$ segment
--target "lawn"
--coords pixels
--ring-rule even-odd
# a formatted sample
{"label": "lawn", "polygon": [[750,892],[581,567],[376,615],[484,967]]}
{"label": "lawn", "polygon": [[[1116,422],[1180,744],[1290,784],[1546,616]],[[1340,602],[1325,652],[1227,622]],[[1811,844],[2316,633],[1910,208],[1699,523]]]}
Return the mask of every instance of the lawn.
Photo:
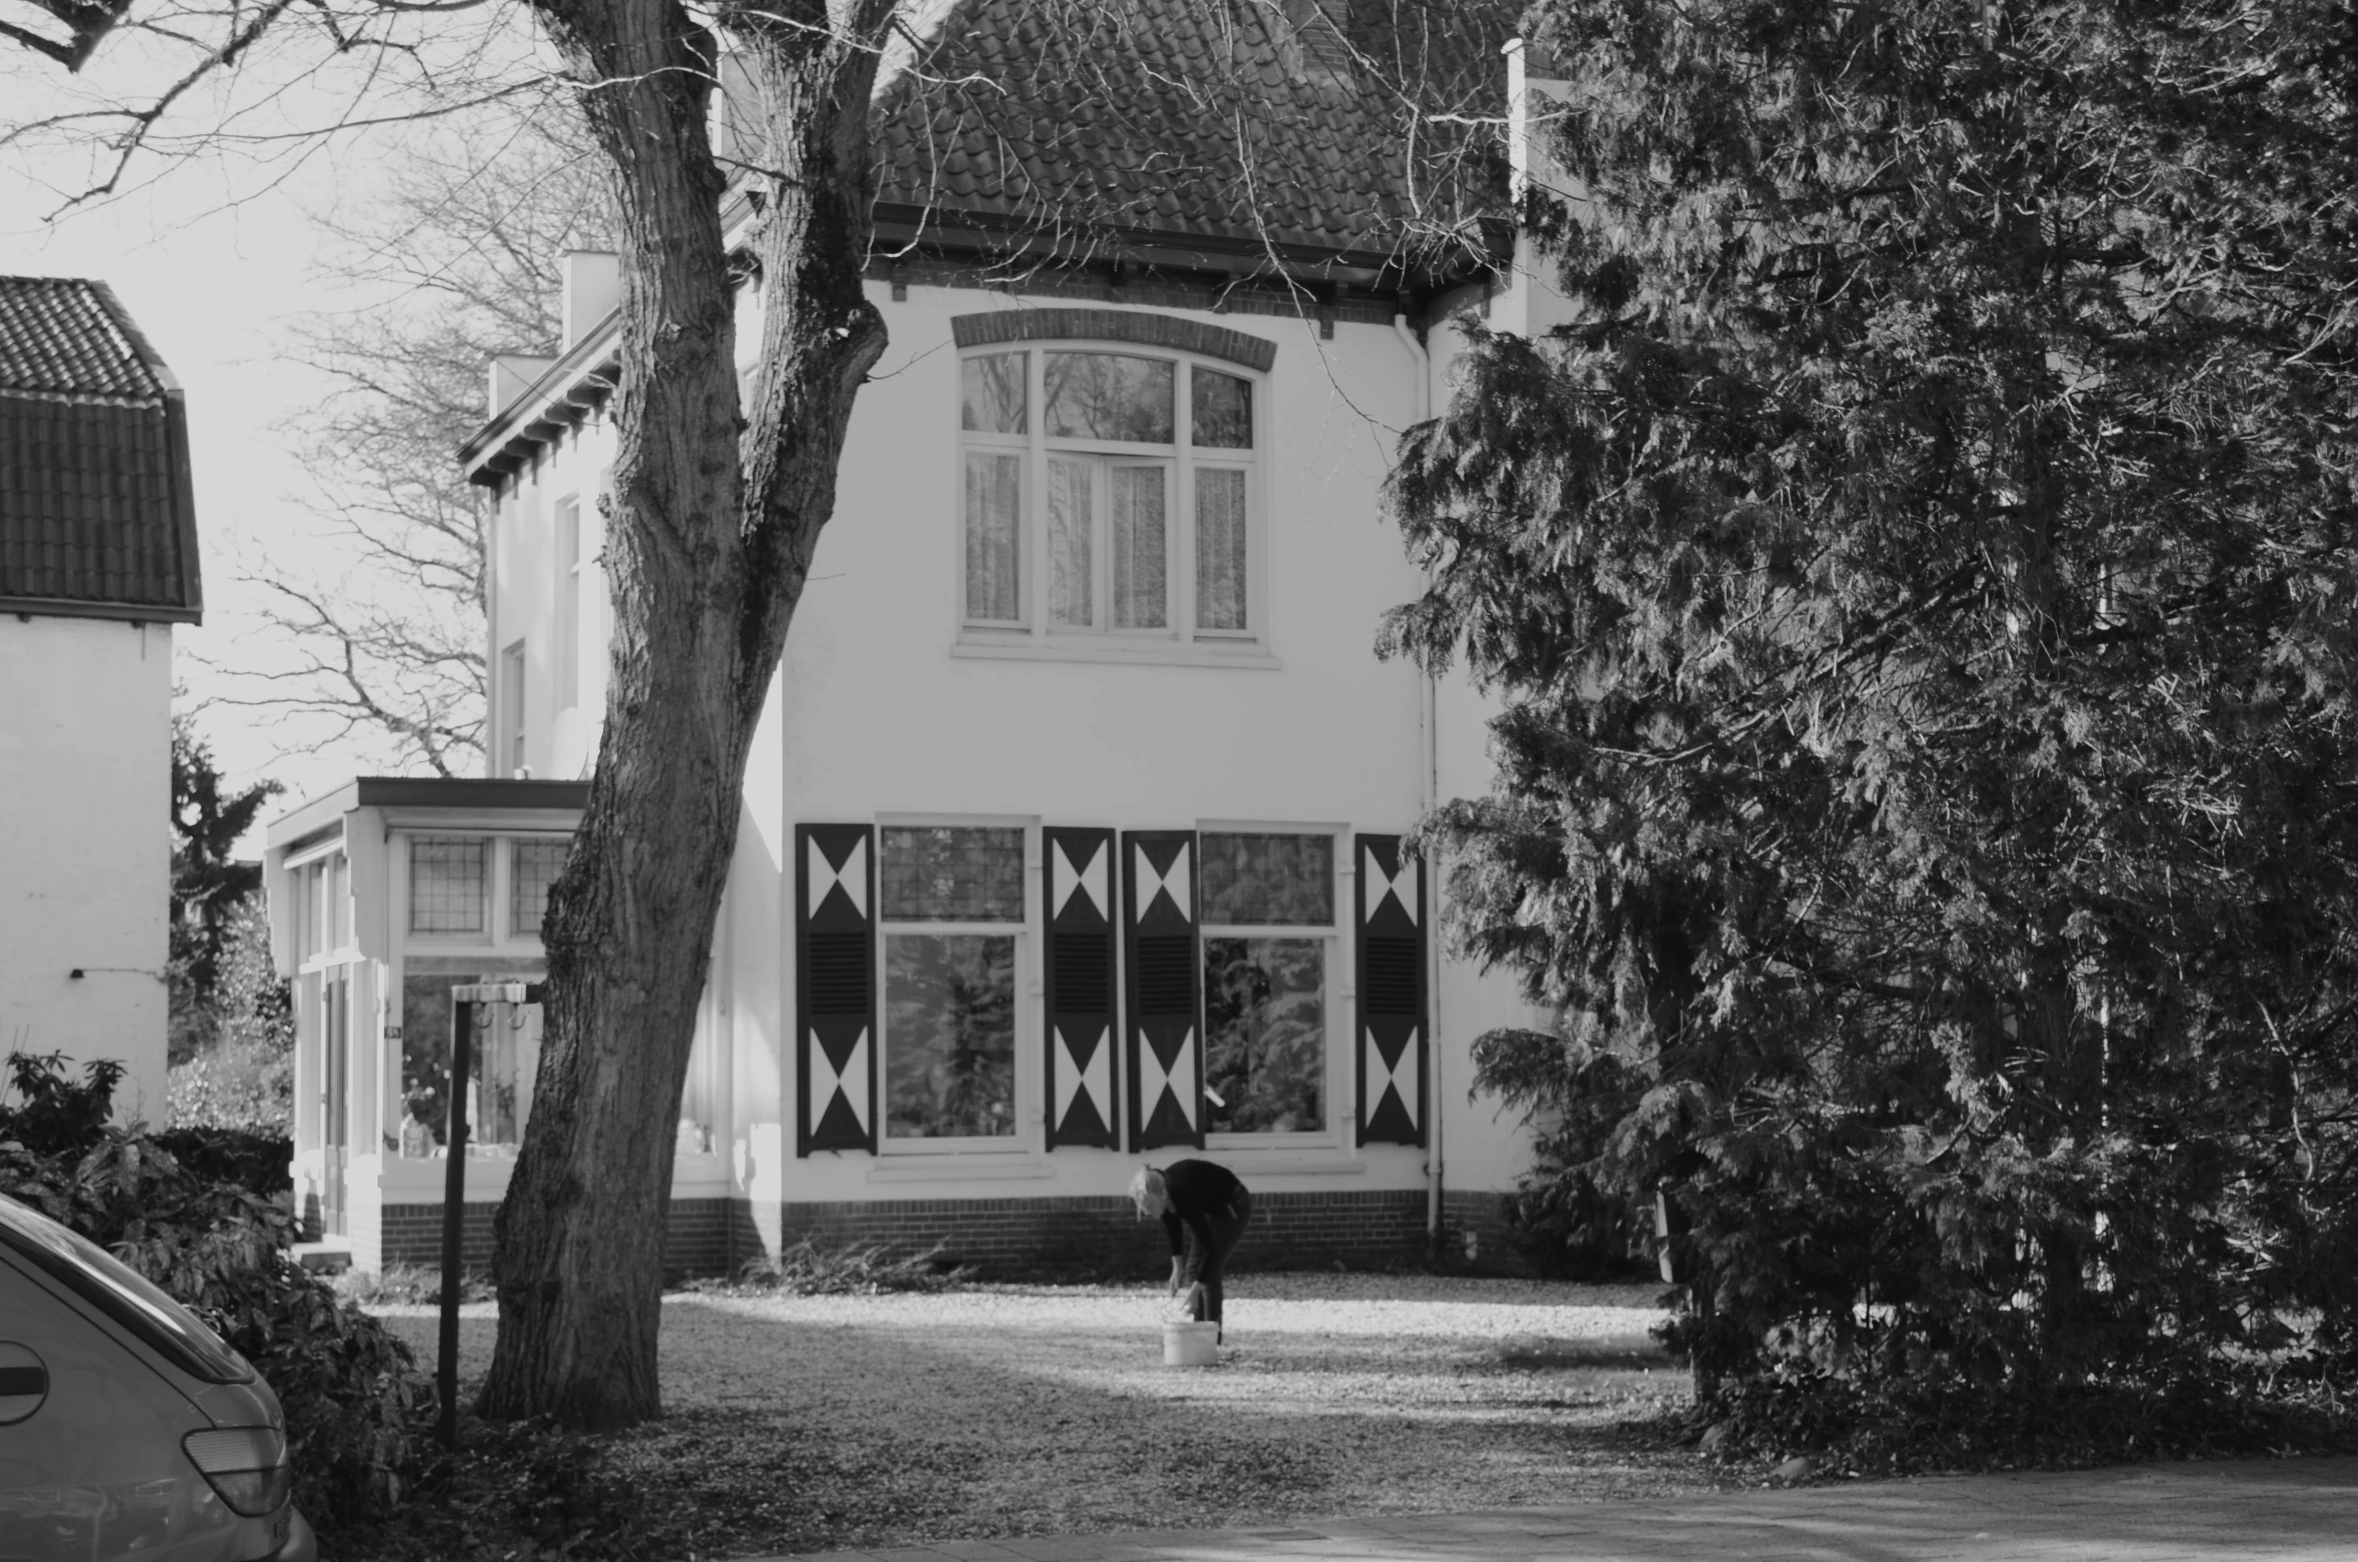
{"label": "lawn", "polygon": [[[663,1330],[664,1420],[626,1435],[552,1443],[489,1432],[430,1516],[343,1550],[378,1557],[540,1555],[575,1539],[574,1555],[720,1557],[971,1538],[1152,1527],[1247,1526],[1315,1515],[1427,1511],[1652,1495],[1710,1485],[1688,1458],[1631,1435],[1631,1427],[1686,1404],[1686,1378],[1649,1341],[1656,1289],[1409,1276],[1261,1275],[1235,1281],[1227,1304],[1230,1342],[1217,1368],[1187,1372],[1161,1366],[1159,1288],[987,1285],[938,1294],[821,1297],[690,1291],[666,1297]],[[489,1359],[493,1309],[472,1303],[462,1315],[462,1377],[478,1377]],[[426,1307],[376,1308],[432,1363],[435,1317]]]}

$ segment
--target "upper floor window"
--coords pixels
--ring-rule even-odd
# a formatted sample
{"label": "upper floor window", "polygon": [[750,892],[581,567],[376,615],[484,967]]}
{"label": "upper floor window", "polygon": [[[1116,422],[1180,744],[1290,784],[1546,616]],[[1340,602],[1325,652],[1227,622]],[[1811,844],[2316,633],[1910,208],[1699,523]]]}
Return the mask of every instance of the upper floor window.
{"label": "upper floor window", "polygon": [[963,621],[972,628],[1184,638],[1251,638],[1259,632],[1252,603],[1256,527],[1254,379],[1182,356],[1077,347],[970,352],[961,362]]}

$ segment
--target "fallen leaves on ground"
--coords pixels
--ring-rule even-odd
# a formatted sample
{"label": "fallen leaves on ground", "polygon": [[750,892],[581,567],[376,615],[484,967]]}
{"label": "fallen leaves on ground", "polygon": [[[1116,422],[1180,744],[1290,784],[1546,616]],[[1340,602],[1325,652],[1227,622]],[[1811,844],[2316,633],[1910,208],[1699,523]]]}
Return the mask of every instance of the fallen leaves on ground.
{"label": "fallen leaves on ground", "polygon": [[[979,1286],[940,1294],[805,1297],[707,1291],[666,1297],[662,1343],[665,1419],[610,1437],[483,1427],[402,1527],[343,1538],[338,1554],[365,1559],[707,1558],[974,1538],[1152,1528],[1252,1527],[1322,1515],[1437,1511],[1708,1490],[1709,1474],[1647,1427],[1687,1405],[1686,1379],[1649,1341],[1656,1290],[1420,1276],[1267,1275],[1233,1281],[1221,1365],[1196,1372],[1161,1366],[1160,1287]],[[470,1305],[462,1318],[462,1376],[477,1378],[489,1361],[492,1309]],[[386,1308],[389,1321],[431,1359],[434,1318],[426,1308]]]}

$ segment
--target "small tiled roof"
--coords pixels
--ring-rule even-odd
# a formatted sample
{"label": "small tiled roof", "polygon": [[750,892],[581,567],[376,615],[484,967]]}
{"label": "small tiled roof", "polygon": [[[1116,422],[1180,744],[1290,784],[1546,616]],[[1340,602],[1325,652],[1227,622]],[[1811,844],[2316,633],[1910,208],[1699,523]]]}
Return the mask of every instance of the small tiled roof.
{"label": "small tiled roof", "polygon": [[1505,65],[1499,54],[1521,7],[1492,0],[932,0],[913,8],[923,47],[888,52],[878,96],[879,216],[921,211],[935,224],[1045,233],[1116,259],[1125,246],[1189,240],[1291,266],[1325,256],[1455,271],[1482,248],[1481,220],[1505,215],[1503,166],[1478,121],[1503,114]]}
{"label": "small tiled roof", "polygon": [[71,278],[0,277],[0,611],[196,622],[202,607],[185,411],[178,385],[105,283]]}

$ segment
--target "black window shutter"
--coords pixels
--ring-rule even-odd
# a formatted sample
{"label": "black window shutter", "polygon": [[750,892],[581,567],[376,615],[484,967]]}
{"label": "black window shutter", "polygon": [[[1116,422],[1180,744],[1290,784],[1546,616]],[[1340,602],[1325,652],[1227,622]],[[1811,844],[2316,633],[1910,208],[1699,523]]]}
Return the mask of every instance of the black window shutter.
{"label": "black window shutter", "polygon": [[1197,842],[1193,831],[1137,831],[1121,835],[1126,1006],[1124,1061],[1132,1152],[1174,1145],[1203,1145],[1201,1003],[1201,958],[1197,934]]}
{"label": "black window shutter", "polygon": [[1361,834],[1355,840],[1356,982],[1358,1020],[1357,1111],[1360,1143],[1425,1144],[1427,1012],[1425,989],[1425,933],[1427,922],[1422,859],[1402,860],[1400,836]]}
{"label": "black window shutter", "polygon": [[795,827],[796,892],[796,1060],[798,1157],[829,1150],[877,1150],[876,1080],[875,845],[871,826],[810,824]]}
{"label": "black window shutter", "polygon": [[1071,1146],[1119,1149],[1115,1077],[1116,889],[1114,832],[1106,829],[1047,827],[1042,830],[1046,936],[1043,954],[1047,1149]]}

